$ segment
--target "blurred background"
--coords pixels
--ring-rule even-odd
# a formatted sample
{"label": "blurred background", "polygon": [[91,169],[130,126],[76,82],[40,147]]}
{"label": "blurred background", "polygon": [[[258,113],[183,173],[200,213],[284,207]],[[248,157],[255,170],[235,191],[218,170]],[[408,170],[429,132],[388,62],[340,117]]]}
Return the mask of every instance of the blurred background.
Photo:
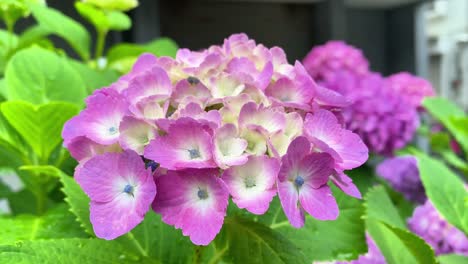
{"label": "blurred background", "polygon": [[[430,80],[439,94],[456,102],[467,110],[468,106],[468,1],[462,0],[279,0],[140,0],[140,6],[130,12],[134,25],[130,31],[114,32],[107,40],[107,45],[123,41],[142,43],[160,36],[166,36],[173,39],[182,47],[193,49],[201,49],[213,44],[221,43],[223,39],[233,33],[244,32],[266,46],[280,46],[284,48],[290,61],[301,60],[314,45],[321,44],[329,40],[343,40],[363,50],[366,56],[370,61],[372,70],[388,75],[400,71],[408,71]],[[58,9],[91,28],[75,11],[72,0],[49,0],[47,4]],[[19,29],[28,25],[28,20],[18,25]]]}

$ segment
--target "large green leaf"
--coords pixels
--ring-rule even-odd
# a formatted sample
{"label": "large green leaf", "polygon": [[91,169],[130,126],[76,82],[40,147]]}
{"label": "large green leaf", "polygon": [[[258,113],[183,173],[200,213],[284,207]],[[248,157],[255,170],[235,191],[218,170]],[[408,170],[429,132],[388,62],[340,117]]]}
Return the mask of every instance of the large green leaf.
{"label": "large green leaf", "polygon": [[467,155],[468,155],[468,117],[464,116],[465,117],[453,117],[450,119],[450,123],[453,128],[454,132],[453,132],[455,137],[457,141],[461,146]]}
{"label": "large green leaf", "polygon": [[446,255],[439,255],[437,259],[439,260],[440,264],[464,264],[468,263],[468,256],[459,255],[453,254],[450,254]]}
{"label": "large green leaf", "polygon": [[465,117],[464,111],[452,102],[444,98],[438,97],[434,98],[426,98],[423,102],[423,106],[427,109],[429,113],[442,123],[462,146],[467,154],[468,152],[468,143],[467,130],[466,126],[458,126],[456,120],[455,122],[452,120]]}
{"label": "large green leaf", "polygon": [[90,94],[96,89],[107,86],[118,79],[119,76],[117,72],[111,69],[97,70],[93,69],[86,65],[82,63],[75,61],[71,60],[70,62],[72,66],[80,75],[82,79],[86,86],[87,92]]}
{"label": "large green leaf", "polygon": [[194,246],[187,237],[183,236],[181,231],[176,229],[173,227],[166,224],[161,221],[161,216],[156,214],[152,211],[149,211],[146,215],[144,221],[141,223],[127,234],[117,239],[125,248],[130,249],[134,252],[151,258],[160,260],[164,263],[192,263],[192,257],[194,253]]}
{"label": "large green leaf", "polygon": [[430,246],[428,245],[420,238],[406,230],[406,226],[398,214],[397,210],[391,202],[390,198],[383,187],[379,186],[372,189],[367,193],[365,206],[366,208],[366,226],[368,231],[378,246],[388,263],[419,263],[423,264],[436,263],[434,253]]}
{"label": "large green leaf", "polygon": [[364,223],[362,216],[364,212],[361,201],[350,197],[341,192],[336,188],[332,188],[340,209],[340,214],[337,220],[333,221],[319,221],[307,215],[305,226],[299,229],[293,228],[289,223],[281,207],[279,200],[276,197],[271,204],[270,209],[267,214],[258,218],[260,222],[264,223],[282,234],[300,248],[309,261],[318,260],[348,260],[355,259],[361,254],[367,252],[367,246],[364,233]]}
{"label": "large green leaf", "polygon": [[466,202],[468,199],[468,192],[466,189],[462,180],[441,162],[426,155],[420,152],[415,152],[418,161],[418,165],[422,182],[426,191],[427,195],[437,210],[443,215],[446,220],[463,231],[468,235],[468,206]]}
{"label": "large green leaf", "polygon": [[87,236],[76,221],[73,215],[69,212],[66,204],[62,204],[50,210],[44,216],[22,215],[11,218],[4,217],[0,219],[0,244],[12,244],[18,241],[25,240],[50,239],[55,238],[62,238],[85,237]]}
{"label": "large green leaf", "polygon": [[250,220],[238,217],[226,217],[224,223],[224,225],[220,233],[215,240],[216,248],[225,249],[224,257],[228,262],[237,263],[306,263],[308,262],[301,249],[278,231],[274,230],[267,226]]}
{"label": "large green leaf", "polygon": [[76,216],[77,220],[88,234],[95,235],[89,217],[89,205],[90,199],[83,191],[73,178],[63,173],[59,173],[60,179],[63,185],[62,191],[66,196],[65,200],[70,207],[70,211]]}
{"label": "large green leaf", "polygon": [[27,241],[14,245],[0,246],[0,263],[30,264],[43,263],[60,263],[75,264],[98,263],[103,264],[126,263],[158,263],[158,261],[149,259],[130,253],[118,243],[114,241],[108,241],[96,239],[69,238],[71,239],[55,239],[47,240]]}
{"label": "large green leaf", "polygon": [[9,100],[22,100],[37,104],[46,103],[50,101],[65,101],[75,103],[79,105],[83,105],[83,100],[86,95],[86,87],[79,75],[72,67],[66,58],[61,57],[54,53],[37,47],[31,47],[20,51],[13,56],[8,65],[5,76],[7,91],[7,96]]}
{"label": "large green leaf", "polygon": [[30,7],[34,17],[39,23],[41,27],[50,32],[59,36],[67,41],[72,48],[85,60],[89,59],[90,56],[89,52],[90,44],[90,35],[83,26],[60,12],[54,9],[45,7],[38,5],[31,5]]}
{"label": "large green leaf", "polygon": [[8,121],[32,148],[39,157],[46,162],[53,150],[59,145],[62,140],[61,135],[62,127],[67,120],[78,113],[78,107],[72,104],[59,102],[54,102],[38,106],[33,105],[29,103],[20,101],[11,101],[0,104],[0,110]]}

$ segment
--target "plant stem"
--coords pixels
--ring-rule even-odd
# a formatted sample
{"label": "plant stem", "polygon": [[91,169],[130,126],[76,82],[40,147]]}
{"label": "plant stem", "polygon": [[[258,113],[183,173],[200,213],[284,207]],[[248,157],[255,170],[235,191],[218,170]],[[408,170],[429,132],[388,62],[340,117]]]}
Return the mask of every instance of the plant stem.
{"label": "plant stem", "polygon": [[196,246],[195,251],[193,257],[192,263],[194,264],[198,264],[202,263],[202,258],[203,252],[205,248],[204,246]]}
{"label": "plant stem", "polygon": [[107,36],[107,30],[97,30],[97,37],[95,53],[95,59],[97,60],[102,56],[105,44],[106,34]]}

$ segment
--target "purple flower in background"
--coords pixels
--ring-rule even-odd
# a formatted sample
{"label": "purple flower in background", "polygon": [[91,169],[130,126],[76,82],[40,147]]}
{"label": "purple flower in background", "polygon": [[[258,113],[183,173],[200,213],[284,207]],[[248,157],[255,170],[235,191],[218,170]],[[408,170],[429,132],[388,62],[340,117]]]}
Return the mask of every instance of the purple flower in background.
{"label": "purple flower in background", "polygon": [[403,97],[404,97],[407,102],[415,107],[420,108],[423,98],[431,96],[435,96],[435,93],[431,84],[431,83],[424,79],[413,75],[407,72],[400,72],[387,77],[387,81],[390,88]]}
{"label": "purple flower in background", "polygon": [[304,66],[309,73],[319,84],[332,82],[337,78],[338,73],[351,73],[354,75],[361,76],[366,75],[369,71],[369,65],[368,61],[363,54],[362,51],[341,41],[330,41],[323,45],[315,47],[307,54],[303,61]]}
{"label": "purple flower in background", "polygon": [[387,263],[379,248],[376,245],[372,238],[368,235],[366,235],[366,239],[368,247],[368,251],[365,255],[360,255],[358,259],[350,261],[346,261],[326,262],[313,262],[316,264],[385,264]]}
{"label": "purple flower in background", "polygon": [[387,180],[394,189],[404,195],[406,199],[421,204],[426,201],[425,191],[420,178],[419,171],[416,158],[412,156],[400,156],[402,157],[388,158],[378,165],[376,169],[377,175]]}
{"label": "purple flower in background", "polygon": [[356,92],[356,96],[353,104],[343,110],[343,115],[347,128],[360,135],[360,136],[372,152],[385,155],[392,155],[394,151],[403,147],[412,139],[419,124],[419,118],[415,107],[406,103],[399,94],[388,88],[384,78],[377,74],[371,74],[360,81],[360,88]]}
{"label": "purple flower in background", "polygon": [[408,219],[408,226],[410,230],[425,240],[428,244],[432,246],[437,255],[451,253],[464,255],[468,256],[468,239],[465,234],[447,222],[437,211],[428,199],[424,204],[417,207],[414,211],[412,217]]}
{"label": "purple flower in background", "polygon": [[84,191],[91,198],[90,207],[90,219],[96,236],[102,238],[109,240],[120,236],[128,232],[142,221],[152,202],[156,194],[156,187],[151,175],[151,169],[145,169],[145,164],[139,155],[131,151],[127,151],[122,153],[107,153],[93,157],[78,167],[75,173],[75,179]]}

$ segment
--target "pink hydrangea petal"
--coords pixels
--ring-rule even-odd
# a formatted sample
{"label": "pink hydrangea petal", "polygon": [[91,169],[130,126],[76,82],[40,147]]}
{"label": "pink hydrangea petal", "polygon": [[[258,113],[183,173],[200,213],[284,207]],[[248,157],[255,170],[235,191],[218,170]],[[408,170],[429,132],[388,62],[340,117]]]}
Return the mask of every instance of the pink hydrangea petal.
{"label": "pink hydrangea petal", "polygon": [[210,92],[206,86],[202,82],[196,78],[192,78],[188,77],[190,78],[180,80],[176,85],[173,93],[171,98],[175,106],[180,103],[184,102],[186,97],[190,97],[194,99],[198,99],[201,103],[205,104],[211,96]]}
{"label": "pink hydrangea petal", "polygon": [[101,154],[108,152],[121,152],[122,150],[118,143],[111,145],[101,145],[83,136],[75,138],[66,146],[72,157],[79,161],[79,162],[83,162],[92,157]]}
{"label": "pink hydrangea petal", "polygon": [[133,113],[137,118],[148,120],[155,120],[159,118],[165,118],[166,116],[169,105],[168,97],[165,95],[152,95],[154,96],[149,96],[142,99],[135,104],[129,106],[129,111]]}
{"label": "pink hydrangea petal", "polygon": [[286,124],[286,118],[284,113],[271,108],[267,108],[261,105],[257,105],[254,103],[246,103],[242,108],[240,112],[239,117],[238,123],[240,128],[248,128],[250,127],[254,129],[261,128],[265,130],[268,134],[272,134],[281,131],[285,128]]}
{"label": "pink hydrangea petal", "polygon": [[334,160],[329,154],[325,153],[311,153],[303,158],[300,162],[298,166],[298,173],[305,181],[304,186],[309,186],[316,189],[326,184],[332,174],[334,165]]}
{"label": "pink hydrangea petal", "polygon": [[123,149],[129,149],[134,151],[141,155],[143,154],[144,148],[149,142],[157,136],[157,131],[155,127],[144,121],[135,118],[130,116],[125,116],[122,121],[119,128],[120,132],[119,142]]}
{"label": "pink hydrangea petal", "polygon": [[185,236],[190,236],[191,241],[195,244],[200,245],[208,245],[215,237],[219,232],[222,227],[228,203],[229,192],[221,179],[217,178],[217,171],[209,169],[197,170],[192,169],[190,170],[174,172],[169,171],[168,174],[156,178],[156,183],[158,186],[158,194],[153,203],[153,209],[162,215],[162,220],[166,223],[174,226],[182,231]]}
{"label": "pink hydrangea petal", "polygon": [[169,169],[198,168],[211,168],[216,166],[212,158],[212,135],[206,130],[209,130],[206,125],[190,118],[180,118],[169,126],[167,135],[159,137],[151,141],[149,145],[145,149],[144,156],[159,163],[163,167]]}
{"label": "pink hydrangea petal", "polygon": [[298,137],[292,141],[288,148],[287,153],[282,159],[282,164],[281,169],[278,176],[280,181],[286,181],[289,175],[291,170],[297,170],[298,166],[305,156],[309,154],[311,150],[310,147],[310,143],[307,138],[300,136],[302,137]]}
{"label": "pink hydrangea petal", "polygon": [[338,218],[339,212],[338,206],[330,188],[326,185],[325,185],[317,189],[311,188],[301,188],[299,195],[299,199],[301,204],[305,211],[315,218],[321,220],[334,220]]}
{"label": "pink hydrangea petal", "polygon": [[302,227],[305,222],[305,218],[304,211],[301,206],[299,202],[299,194],[294,184],[286,180],[287,181],[280,181],[277,183],[278,193],[279,198],[284,212],[289,221],[293,227],[298,228]]}
{"label": "pink hydrangea petal", "polygon": [[335,176],[331,178],[334,184],[339,188],[345,193],[350,196],[360,199],[362,198],[362,196],[359,190],[353,182],[352,179],[342,172],[338,171]]}
{"label": "pink hydrangea petal", "polygon": [[133,105],[134,104],[144,98],[155,95],[170,96],[172,89],[172,85],[168,75],[165,70],[155,65],[154,67],[137,76],[129,81],[129,86],[124,92],[125,95]]}
{"label": "pink hydrangea petal", "polygon": [[280,165],[278,160],[276,159],[265,156],[250,156],[248,162],[239,166],[233,166],[226,170],[223,175],[222,178],[228,187],[229,191],[233,198],[233,202],[240,208],[244,208],[254,214],[263,214],[268,210],[269,204],[276,193],[275,183]]}
{"label": "pink hydrangea petal", "polygon": [[225,169],[229,166],[236,165],[241,165],[247,162],[247,154],[244,153],[249,143],[244,139],[239,137],[237,129],[234,124],[226,124],[215,131],[214,138],[214,158],[219,167]]}

